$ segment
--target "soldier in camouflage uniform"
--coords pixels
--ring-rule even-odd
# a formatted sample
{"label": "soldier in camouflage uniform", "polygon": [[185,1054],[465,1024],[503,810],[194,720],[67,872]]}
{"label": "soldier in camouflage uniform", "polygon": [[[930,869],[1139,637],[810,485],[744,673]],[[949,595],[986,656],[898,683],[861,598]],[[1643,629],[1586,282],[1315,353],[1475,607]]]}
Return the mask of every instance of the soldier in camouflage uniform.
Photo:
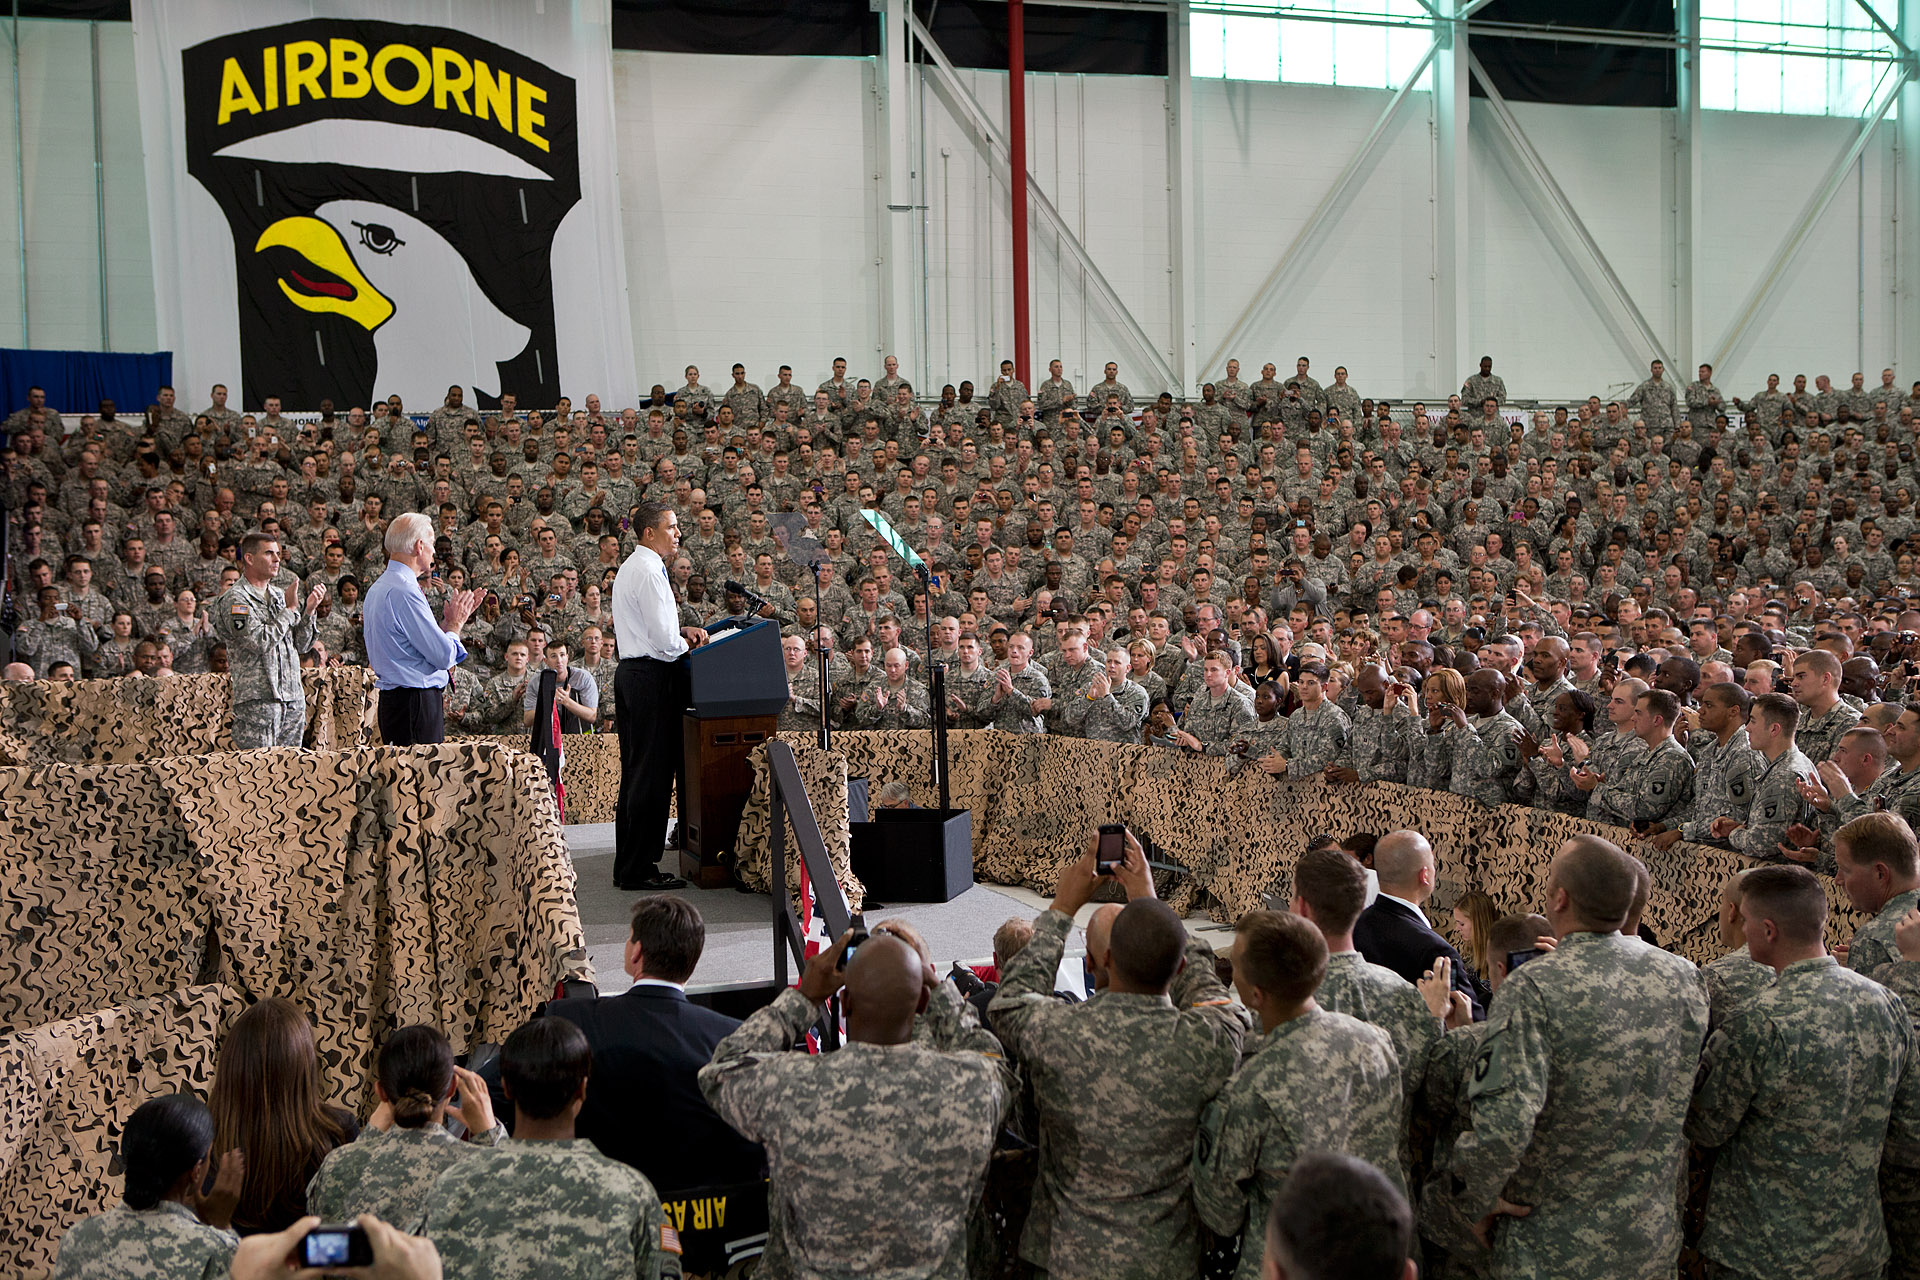
{"label": "soldier in camouflage uniform", "polygon": [[[770,1238],[764,1266],[770,1275],[924,1276],[932,1280],[966,1280],[969,1217],[980,1199],[995,1139],[1018,1094],[1014,1076],[994,1037],[978,1025],[970,1004],[942,994],[941,1007],[959,1014],[941,1030],[915,1015],[941,986],[933,969],[903,940],[878,931],[843,962],[848,935],[810,961],[797,989],[788,989],[724,1039],[698,1077],[702,1093],[718,1115],[747,1138],[764,1144],[768,1153]],[[848,1043],[836,1052],[819,1055],[791,1051],[844,983]]]}
{"label": "soldier in camouflage uniform", "polygon": [[1766,763],[1751,747],[1746,719],[1750,696],[1735,683],[1710,684],[1701,694],[1697,729],[1689,735],[1687,746],[1695,765],[1692,801],[1678,820],[1665,822],[1666,830],[1656,835],[1655,843],[1664,848],[1681,839],[1693,842],[1710,841],[1713,818],[1730,815],[1744,822],[1748,816],[1757,778]]}
{"label": "soldier in camouflage uniform", "polygon": [[1772,969],[1754,962],[1748,949],[1742,908],[1745,878],[1759,868],[1749,867],[1733,874],[1723,886],[1720,925],[1720,944],[1731,949],[1701,968],[1701,974],[1709,998],[1709,1032],[1716,1030],[1754,995],[1774,982],[1776,975]]}
{"label": "soldier in camouflage uniform", "polygon": [[1920,1165],[1920,1076],[1910,1012],[1898,997],[1876,982],[1840,967],[1823,946],[1828,901],[1818,877],[1802,867],[1756,868],[1745,880],[1742,912],[1756,960],[1779,974],[1775,982],[1753,995],[1707,1044],[1686,1129],[1689,1139],[1717,1151],[1699,1248],[1716,1275],[1877,1277],[1890,1257],[1879,1200],[1881,1163],[1910,1168]]}
{"label": "soldier in camouflage uniform", "polygon": [[1263,764],[1271,757],[1277,762],[1285,760],[1284,750],[1289,736],[1289,719],[1279,714],[1283,699],[1276,681],[1268,680],[1255,687],[1252,702],[1255,719],[1243,729],[1228,749],[1235,758],[1234,769],[1236,773],[1246,766]]}
{"label": "soldier in camouflage uniform", "polygon": [[1083,724],[1092,701],[1086,694],[1096,677],[1104,672],[1104,656],[1087,649],[1088,632],[1084,624],[1061,625],[1056,632],[1061,651],[1047,661],[1047,673],[1054,703],[1047,716],[1048,731],[1059,736],[1084,737]]}
{"label": "soldier in camouflage uniform", "polygon": [[[1409,1110],[1427,1071],[1427,1061],[1443,1029],[1418,990],[1394,971],[1367,961],[1355,946],[1352,932],[1366,902],[1366,872],[1354,858],[1336,847],[1309,851],[1295,868],[1292,909],[1319,930],[1329,951],[1328,969],[1314,997],[1322,1008],[1353,1017],[1385,1030],[1394,1048],[1403,1101]],[[1392,1166],[1381,1164],[1382,1170],[1404,1188],[1406,1179],[1401,1164],[1411,1156],[1403,1113]]]}
{"label": "soldier in camouflage uniform", "polygon": [[[1427,1069],[1418,1095],[1409,1106],[1427,1119],[1433,1130],[1433,1149],[1443,1170],[1455,1142],[1469,1126],[1472,1068],[1482,1049],[1489,1022],[1458,1021],[1455,1017],[1434,1044],[1426,1060]],[[1449,1194],[1451,1180],[1443,1176],[1427,1180],[1419,1205],[1420,1235],[1448,1254],[1443,1260],[1429,1254],[1433,1275],[1450,1278],[1487,1276],[1490,1255],[1473,1234],[1473,1224],[1463,1218],[1459,1203]],[[1506,915],[1495,921],[1489,932],[1487,982],[1496,994],[1509,973],[1505,960],[1509,953],[1535,949],[1537,939],[1550,933],[1551,925],[1540,915]],[[1449,1002],[1448,992],[1439,983],[1423,980],[1420,989],[1437,1021]]]}
{"label": "soldier in camouflage uniform", "polygon": [[1698,370],[1698,379],[1686,387],[1685,404],[1695,441],[1704,441],[1714,425],[1714,419],[1725,409],[1724,398],[1712,381],[1712,365],[1702,364]]}
{"label": "soldier in camouflage uniform", "polygon": [[1835,834],[1836,883],[1844,890],[1855,910],[1872,913],[1874,918],[1854,932],[1846,958],[1847,966],[1856,972],[1874,976],[1880,967],[1902,959],[1894,937],[1895,927],[1907,912],[1920,906],[1920,874],[1913,830],[1896,814],[1876,813],[1852,820]]}
{"label": "soldier in camouflage uniform", "polygon": [[1046,732],[1042,717],[1052,704],[1051,687],[1045,672],[1032,662],[1033,642],[1030,634],[1019,632],[1008,639],[1008,663],[994,672],[994,679],[974,707],[974,714],[990,727],[1015,734],[1038,734]]}
{"label": "soldier in camouflage uniform", "polygon": [[1361,669],[1355,683],[1360,700],[1353,713],[1346,749],[1327,771],[1330,778],[1343,783],[1381,781],[1406,782],[1409,747],[1418,728],[1412,709],[1412,690],[1390,679],[1383,667],[1371,663]]}
{"label": "soldier in camouflage uniform", "polygon": [[1262,760],[1262,766],[1269,772],[1284,772],[1295,778],[1305,778],[1322,771],[1346,755],[1351,737],[1351,722],[1339,707],[1324,697],[1327,668],[1317,663],[1301,665],[1292,686],[1300,696],[1301,704],[1286,720],[1287,729],[1284,739],[1278,746],[1278,768]]}
{"label": "soldier in camouflage uniform", "polygon": [[287,587],[283,599],[270,583],[280,568],[280,545],[270,537],[253,533],[243,540],[238,559],[243,574],[231,588],[208,605],[208,616],[216,639],[227,646],[233,681],[233,739],[238,750],[275,746],[300,747],[304,731],[306,706],[300,675],[299,655],[312,648],[315,637],[315,611],[326,596],[326,587],[317,585],[302,605],[297,602],[297,585]]}
{"label": "soldier in camouflage uniform", "polygon": [[1020,405],[1030,398],[1027,387],[1015,377],[1014,361],[1004,359],[1000,365],[1000,377],[994,383],[989,392],[988,406],[991,411],[993,421],[1004,426],[1010,426],[1018,420]]}
{"label": "soldier in camouflage uniform", "polygon": [[30,661],[37,679],[43,679],[54,664],[63,662],[71,664],[77,673],[80,669],[83,653],[89,657],[99,649],[99,640],[96,631],[82,619],[69,614],[58,587],[50,585],[38,589],[39,616],[21,623],[12,640],[18,655]]}
{"label": "soldier in camouflage uniform", "polygon": [[57,1280],[224,1280],[239,1240],[227,1225],[240,1191],[241,1161],[222,1159],[220,1177],[203,1200],[201,1195],[214,1133],[213,1121],[204,1104],[189,1094],[176,1094],[143,1103],[129,1118],[119,1146],[125,1174],[125,1201],[74,1224],[61,1241],[52,1275]]}
{"label": "soldier in camouflage uniform", "polygon": [[503,1082],[516,1110],[515,1137],[447,1168],[432,1185],[416,1232],[435,1240],[449,1280],[582,1280],[619,1275],[644,1280],[680,1280],[680,1243],[654,1188],[639,1171],[601,1155],[591,1141],[574,1137],[574,1124],[584,1100],[592,1054],[584,1032],[563,1018],[537,1018],[510,1036],[501,1053]]}
{"label": "soldier in camouflage uniform", "polygon": [[1083,696],[1088,705],[1082,723],[1083,735],[1090,740],[1124,743],[1139,743],[1149,707],[1147,691],[1127,677],[1131,662],[1124,646],[1112,643],[1106,652],[1104,670],[1093,678]]}
{"label": "soldier in camouflage uniform", "polygon": [[1583,836],[1564,843],[1547,872],[1547,914],[1559,939],[1558,948],[1508,975],[1490,1009],[1484,1044],[1471,1070],[1471,1128],[1454,1144],[1450,1171],[1466,1214],[1491,1241],[1493,1274],[1518,1280],[1603,1280],[1672,1272],[1681,1242],[1676,1193],[1685,1156],[1683,1129],[1694,1071],[1706,1033],[1707,1003],[1697,972],[1687,961],[1618,933],[1634,903],[1640,872],[1628,855],[1599,837]]}
{"label": "soldier in camouflage uniform", "polygon": [[1677,399],[1673,385],[1664,380],[1664,362],[1655,359],[1650,366],[1650,376],[1635,387],[1627,402],[1629,409],[1636,413],[1645,424],[1649,433],[1656,433],[1671,438],[1676,415]]}
{"label": "soldier in camouflage uniform", "polygon": [[1244,1004],[1259,1017],[1264,1035],[1250,1057],[1204,1114],[1191,1171],[1195,1207],[1202,1221],[1222,1236],[1245,1230],[1235,1280],[1254,1280],[1263,1275],[1263,1226],[1274,1198],[1296,1159],[1311,1150],[1344,1153],[1366,1160],[1399,1184],[1402,1104],[1399,1069],[1388,1036],[1378,1028],[1316,1004],[1315,992],[1327,969],[1327,945],[1311,924],[1283,912],[1257,911],[1242,916],[1236,926],[1233,982]]}
{"label": "soldier in camouflage uniform", "polygon": [[1466,682],[1466,709],[1449,705],[1438,708],[1446,716],[1442,747],[1451,762],[1452,792],[1489,804],[1506,803],[1521,771],[1519,750],[1514,738],[1522,731],[1518,722],[1505,710],[1501,700],[1505,677],[1496,671],[1484,668],[1471,673]]}
{"label": "soldier in camouflage uniform", "polygon": [[1813,762],[1797,748],[1795,730],[1800,708],[1791,698],[1781,694],[1765,694],[1752,701],[1748,731],[1759,762],[1752,786],[1752,799],[1743,819],[1729,815],[1714,818],[1708,832],[1758,861],[1777,862],[1786,858],[1780,847],[1787,839],[1787,828],[1801,821],[1805,806],[1799,784],[1815,775]]}
{"label": "soldier in camouflage uniform", "polygon": [[1463,403],[1475,410],[1490,396],[1499,404],[1504,404],[1508,397],[1504,382],[1499,376],[1492,373],[1493,362],[1491,357],[1483,356],[1479,363],[1479,373],[1467,377],[1460,392]]}
{"label": "soldier in camouflage uniform", "polygon": [[981,705],[990,695],[995,675],[981,662],[981,642],[978,636],[968,633],[961,636],[957,644],[958,663],[948,668],[945,685],[948,702],[947,717],[949,728],[976,729],[988,727],[989,719],[981,714]]}
{"label": "soldier in camouflage uniform", "polygon": [[1234,1070],[1250,1022],[1215,976],[1214,956],[1205,943],[1189,937],[1177,916],[1157,900],[1140,845],[1129,833],[1117,878],[1130,900],[1112,923],[1109,954],[1092,957],[1109,982],[1098,998],[1072,1006],[1053,999],[1054,978],[1076,913],[1109,878],[1095,875],[1096,836],[1062,872],[1051,907],[1036,920],[1032,939],[1007,966],[989,1006],[990,1022],[1031,1080],[1038,1117],[1039,1167],[1032,1207],[1020,1246],[1020,1258],[1054,1276],[1133,1280],[1193,1276],[1200,1260],[1188,1170],[1202,1112]]}
{"label": "soldier in camouflage uniform", "polygon": [[[428,1190],[446,1168],[506,1140],[506,1129],[495,1120],[486,1081],[454,1064],[450,1045],[428,1026],[398,1028],[382,1049],[375,1083],[382,1105],[371,1124],[353,1142],[330,1151],[307,1186],[307,1211],[327,1222],[347,1222],[367,1212],[389,1223],[414,1223],[423,1211]],[[452,1107],[449,1093],[457,1086],[460,1102],[457,1112],[471,1135],[466,1143],[451,1136],[443,1121]],[[399,1064],[431,1063],[431,1070],[409,1072]]]}
{"label": "soldier in camouflage uniform", "polygon": [[1175,741],[1188,750],[1215,756],[1230,755],[1232,746],[1244,736],[1256,719],[1250,701],[1233,682],[1233,671],[1229,660],[1224,654],[1214,653],[1204,658],[1202,690],[1193,697],[1174,736]]}
{"label": "soldier in camouflage uniform", "polygon": [[883,659],[884,678],[876,682],[861,694],[853,709],[854,727],[861,729],[905,729],[926,728],[931,723],[929,697],[926,686],[908,678],[908,659],[905,651],[897,646],[887,649]]}
{"label": "soldier in camouflage uniform", "polygon": [[1825,650],[1815,650],[1798,656],[1793,665],[1792,693],[1802,708],[1795,735],[1796,744],[1815,766],[1829,758],[1843,734],[1861,721],[1863,712],[1839,696],[1842,671],[1839,660]]}
{"label": "soldier in camouflage uniform", "polygon": [[1670,732],[1679,704],[1670,692],[1649,689],[1636,697],[1635,731],[1648,750],[1634,754],[1630,763],[1621,758],[1595,792],[1587,815],[1597,821],[1635,827],[1685,813],[1694,770],[1693,760]]}
{"label": "soldier in camouflage uniform", "polygon": [[505,650],[503,670],[484,684],[482,690],[470,700],[463,724],[465,731],[478,734],[514,734],[522,732],[522,705],[529,675],[531,649],[525,638],[508,642]]}

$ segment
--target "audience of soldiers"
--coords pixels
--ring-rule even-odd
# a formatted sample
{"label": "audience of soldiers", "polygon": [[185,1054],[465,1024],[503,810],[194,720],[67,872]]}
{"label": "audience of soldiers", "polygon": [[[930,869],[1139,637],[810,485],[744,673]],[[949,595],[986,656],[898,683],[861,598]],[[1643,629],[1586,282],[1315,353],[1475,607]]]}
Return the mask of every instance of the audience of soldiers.
{"label": "audience of soldiers", "polygon": [[[835,940],[792,989],[724,1037],[696,1077],[707,1106],[765,1155],[775,1274],[1182,1276],[1437,1274],[1572,1278],[1671,1273],[1685,1244],[1717,1275],[1920,1276],[1920,1129],[1910,999],[1920,999],[1920,701],[1907,701],[1920,632],[1914,391],[1881,384],[1723,396],[1706,366],[1682,388],[1657,363],[1628,398],[1513,410],[1489,359],[1446,404],[1388,404],[1312,378],[1307,360],[1243,383],[1236,362],[1193,403],[1133,397],[1113,366],[1082,396],[1055,365],[1031,393],[1005,365],[981,402],[966,382],[925,405],[891,360],[882,379],[756,388],[740,366],[719,396],[693,370],[637,408],[469,409],[459,387],[419,423],[395,401],[301,422],[212,405],[189,417],[165,390],[138,424],[104,410],[67,435],[41,397],[6,423],[17,654],[34,677],[156,677],[215,665],[205,605],[232,587],[240,539],[264,532],[285,551],[272,586],[323,593],[311,662],[361,661],[355,607],[394,513],[424,510],[443,539],[428,593],[484,592],[448,697],[450,729],[502,733],[519,724],[531,662],[586,672],[611,713],[607,585],[632,544],[624,515],[643,495],[673,503],[688,534],[669,570],[686,622],[755,611],[787,630],[788,728],[972,727],[1144,743],[1334,788],[1383,779],[1586,817],[1626,843],[1718,843],[1752,863],[1726,889],[1722,958],[1702,970],[1646,941],[1647,866],[1597,833],[1554,851],[1532,914],[1476,921],[1476,972],[1451,945],[1421,950],[1434,853],[1415,832],[1383,835],[1368,869],[1333,847],[1302,858],[1287,902],[1237,921],[1229,982],[1156,895],[1137,844],[1113,874],[1127,902],[1092,907],[1100,876],[1091,842],[998,973],[983,1016],[901,931]],[[283,1119],[270,1188],[227,1120],[202,1122],[182,1104],[123,1135],[127,1204],[73,1229],[58,1275],[127,1274],[128,1249],[238,1273],[307,1226],[278,1210],[302,1169],[310,1207],[362,1220],[396,1261],[468,1275],[678,1274],[679,1241],[648,1178],[602,1154],[577,1122],[602,1055],[565,1016],[516,1031],[502,1055],[511,1138],[429,1041],[401,1040],[366,1132],[314,1105]],[[1054,980],[1075,925],[1083,928],[1094,999],[1064,1002]],[[840,1010],[848,1045],[825,1055],[792,1050],[827,1008]],[[1827,884],[1871,921],[1830,954]],[[877,510],[929,564],[923,589],[863,513]],[[1690,1145],[1706,1178],[1698,1236],[1682,1228]],[[272,1204],[253,1253],[228,1232],[241,1204]],[[998,1194],[1021,1152],[1031,1181]],[[790,550],[814,536],[822,569]]]}
{"label": "audience of soldiers", "polygon": [[[318,1064],[311,1030],[286,1001],[254,1006],[247,1049],[224,1048],[209,1110],[185,1094],[144,1104],[120,1137],[125,1203],[75,1225],[61,1245],[56,1277],[268,1275],[321,1219],[360,1222],[397,1276],[678,1277],[682,1258],[688,1196],[766,1196],[768,1230],[759,1264],[764,1275],[1238,1277],[1455,1275],[1577,1280],[1674,1273],[1685,1248],[1711,1276],[1913,1276],[1920,1257],[1920,1073],[1911,1000],[1920,997],[1920,845],[1898,814],[1872,811],[1836,829],[1836,880],[1869,922],[1830,954],[1827,892],[1813,871],[1788,863],[1750,866],[1727,885],[1722,957],[1703,969],[1644,940],[1640,919],[1653,884],[1645,864],[1598,835],[1572,837],[1550,856],[1535,912],[1494,917],[1479,954],[1492,995],[1484,1022],[1452,982],[1449,948],[1410,983],[1377,929],[1355,930],[1432,864],[1433,851],[1411,830],[1379,837],[1380,898],[1366,910],[1367,870],[1343,847],[1320,841],[1297,864],[1291,906],[1243,914],[1229,956],[1216,956],[1160,899],[1138,840],[1108,869],[1095,836],[1064,866],[1048,910],[995,932],[995,984],[969,1000],[902,921],[844,934],[811,958],[800,981],[742,1023],[702,1011],[702,1049],[690,1058],[664,1023],[638,1042],[618,1030],[613,996],[562,999],[508,1038],[498,1063],[506,1124],[496,1123],[486,1080],[456,1065],[445,1037],[425,1026],[394,1030],[377,1058],[376,1108],[364,1130],[307,1121]],[[640,900],[628,957],[656,1017],[686,1020],[683,985],[705,933],[690,903],[663,913]],[[675,1131],[706,1125],[739,1144],[725,1157],[634,1128],[649,1099],[676,1095]],[[1089,999],[1054,990],[1075,928],[1084,928]],[[291,1098],[291,1110],[263,1107],[238,1134],[221,1119],[238,1099]],[[709,1189],[661,1194],[640,1163],[665,1180],[696,1160]],[[820,1050],[822,1019],[838,1023],[845,1045]],[[1110,883],[1125,903],[1093,904]]]}

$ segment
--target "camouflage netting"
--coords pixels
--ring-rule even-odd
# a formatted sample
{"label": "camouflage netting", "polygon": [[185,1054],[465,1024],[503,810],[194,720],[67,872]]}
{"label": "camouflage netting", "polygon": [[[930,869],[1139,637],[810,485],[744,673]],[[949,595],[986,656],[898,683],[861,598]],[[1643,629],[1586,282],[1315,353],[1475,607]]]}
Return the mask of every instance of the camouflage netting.
{"label": "camouflage netting", "polygon": [[[230,677],[219,675],[183,675],[161,679],[115,679],[68,682],[41,681],[0,684],[0,764],[28,765],[133,763],[160,758],[232,751]],[[303,746],[317,750],[351,749],[377,740],[373,673],[366,667],[343,666],[302,674],[309,719]]]}
{"label": "camouflage netting", "polygon": [[[1437,888],[1430,905],[1437,928],[1449,933],[1452,901],[1469,889],[1485,890],[1505,912],[1540,908],[1546,865],[1561,842],[1576,832],[1598,832],[1645,860],[1656,881],[1645,922],[1666,945],[1699,964],[1721,954],[1717,924],[1722,884],[1748,860],[1729,850],[1681,842],[1662,852],[1620,829],[1525,807],[1484,805],[1456,795],[1387,783],[1335,787],[1318,778],[1282,781],[1251,770],[1234,773],[1228,761],[1153,748],[979,730],[949,734],[951,802],[970,811],[978,879],[1051,893],[1063,863],[1078,854],[1095,825],[1119,821],[1148,836],[1188,874],[1156,874],[1162,896],[1184,912],[1198,905],[1224,923],[1290,889],[1291,869],[1314,835],[1418,829],[1437,850]],[[930,735],[921,731],[836,733],[832,751],[823,753],[808,732],[781,734],[793,748],[833,863],[856,909],[865,891],[847,866],[846,778],[866,777],[872,792],[892,780],[908,782],[918,805],[938,804],[929,779]],[[742,826],[736,872],[750,888],[769,888],[768,776],[763,749],[755,752],[756,784]],[[1863,920],[1830,885],[1832,941],[1844,938]],[[789,840],[790,883],[797,883],[797,852]]]}
{"label": "camouflage netting", "polygon": [[158,759],[141,764],[0,768],[0,927],[10,943],[0,963],[0,1052],[0,1268],[0,1275],[37,1274],[66,1226],[118,1194],[102,1153],[137,1102],[171,1088],[205,1089],[221,1011],[272,995],[294,1000],[314,1018],[328,1098],[367,1115],[373,1053],[394,1026],[421,1022],[442,1028],[457,1048],[506,1038],[564,978],[592,977],[574,898],[575,879],[542,764],[533,756],[484,741],[425,748],[308,752],[282,750]]}

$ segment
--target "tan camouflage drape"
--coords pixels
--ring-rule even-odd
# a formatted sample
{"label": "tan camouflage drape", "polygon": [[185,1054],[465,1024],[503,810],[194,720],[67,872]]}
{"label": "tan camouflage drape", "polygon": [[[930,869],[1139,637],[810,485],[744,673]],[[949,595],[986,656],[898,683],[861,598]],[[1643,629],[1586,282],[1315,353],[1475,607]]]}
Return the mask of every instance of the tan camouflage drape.
{"label": "tan camouflage drape", "polygon": [[237,993],[218,985],[202,985],[124,1003],[0,1038],[0,1274],[36,1279],[50,1273],[60,1238],[77,1219],[108,1205],[122,1182],[115,1152],[123,1127],[136,1108],[150,1098],[188,1090],[205,1098],[212,1082],[219,1034],[244,1005]]}
{"label": "tan camouflage drape", "polygon": [[[1246,769],[1234,774],[1229,761],[1158,749],[982,730],[949,734],[951,803],[971,810],[976,877],[1050,894],[1062,865],[1080,851],[1095,825],[1117,821],[1150,835],[1190,875],[1156,875],[1162,895],[1183,912],[1198,904],[1223,923],[1290,889],[1291,869],[1314,835],[1417,829],[1436,847],[1438,886],[1430,905],[1437,926],[1450,933],[1450,904],[1469,888],[1488,892],[1503,911],[1540,909],[1546,865],[1564,838],[1581,831],[1598,832],[1645,860],[1656,882],[1645,921],[1666,945],[1700,964],[1721,954],[1717,924],[1722,883],[1748,860],[1729,850],[1683,843],[1661,852],[1623,830],[1520,806],[1486,806],[1460,796],[1386,783],[1336,787],[1318,778],[1289,782]],[[938,803],[929,779],[930,735],[921,731],[836,733],[832,752],[821,752],[810,733],[781,734],[793,747],[832,859],[856,908],[864,891],[848,870],[845,778],[867,777],[872,792],[891,780],[908,782],[919,805]],[[737,872],[750,887],[763,890],[770,884],[765,753],[755,752],[756,788],[742,825]],[[1833,941],[1847,937],[1861,920],[1831,886]]]}
{"label": "tan camouflage drape", "polygon": [[[69,682],[42,681],[0,684],[0,764],[112,764],[231,750],[231,680],[226,676],[206,674],[157,679],[126,678]],[[302,673],[308,711],[308,729],[303,745],[319,751],[366,746],[377,738],[373,673],[366,667],[346,666]]]}
{"label": "tan camouflage drape", "polygon": [[[441,1027],[457,1048],[506,1038],[566,978],[592,978],[574,898],[575,877],[538,758],[485,741],[424,748],[312,752],[281,750],[151,760],[142,764],[0,768],[0,891],[0,1040],[0,1276],[35,1272],[71,1220],[108,1204],[119,1186],[100,1158],[137,1102],[171,1088],[204,1088],[216,1041],[213,1009],[277,995],[296,1001],[314,1020],[329,1099],[368,1114],[373,1053],[394,1026],[420,1022]],[[219,999],[180,990],[212,982]]]}
{"label": "tan camouflage drape", "polygon": [[[619,793],[620,767],[619,741],[616,733],[565,734],[565,757],[561,776],[566,790],[566,822],[570,824],[613,823]],[[450,736],[448,740],[494,742],[522,751],[530,750],[530,734],[492,736],[470,735]]]}

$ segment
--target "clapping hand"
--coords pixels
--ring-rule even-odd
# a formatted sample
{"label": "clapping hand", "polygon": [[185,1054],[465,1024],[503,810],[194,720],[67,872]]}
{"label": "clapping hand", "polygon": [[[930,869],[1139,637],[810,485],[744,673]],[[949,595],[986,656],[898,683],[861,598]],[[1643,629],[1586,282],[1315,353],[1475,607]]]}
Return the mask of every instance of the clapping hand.
{"label": "clapping hand", "polygon": [[1894,929],[1896,946],[1902,958],[1911,961],[1920,961],[1920,908],[1914,908],[1905,913],[1896,924]]}
{"label": "clapping hand", "polygon": [[246,1159],[244,1151],[236,1148],[227,1152],[221,1157],[217,1173],[210,1188],[202,1195],[197,1188],[190,1193],[193,1197],[192,1207],[205,1224],[226,1230],[238,1204],[246,1172]]}
{"label": "clapping hand", "polygon": [[1817,768],[1819,781],[1834,799],[1845,799],[1855,797],[1855,792],[1850,781],[1838,766],[1830,760],[1820,762]]}
{"label": "clapping hand", "polygon": [[443,625],[446,630],[457,632],[471,616],[475,606],[475,593],[471,590],[462,590],[449,593],[443,609]]}
{"label": "clapping hand", "polygon": [[1470,1024],[1472,1020],[1472,1007],[1465,995],[1454,990],[1451,985],[1451,959],[1443,955],[1436,958],[1433,966],[1415,984],[1432,1015],[1442,1020],[1449,1029]]}
{"label": "clapping hand", "polygon": [[1108,695],[1111,691],[1111,684],[1105,672],[1103,671],[1094,675],[1089,686],[1089,693],[1094,700]]}

